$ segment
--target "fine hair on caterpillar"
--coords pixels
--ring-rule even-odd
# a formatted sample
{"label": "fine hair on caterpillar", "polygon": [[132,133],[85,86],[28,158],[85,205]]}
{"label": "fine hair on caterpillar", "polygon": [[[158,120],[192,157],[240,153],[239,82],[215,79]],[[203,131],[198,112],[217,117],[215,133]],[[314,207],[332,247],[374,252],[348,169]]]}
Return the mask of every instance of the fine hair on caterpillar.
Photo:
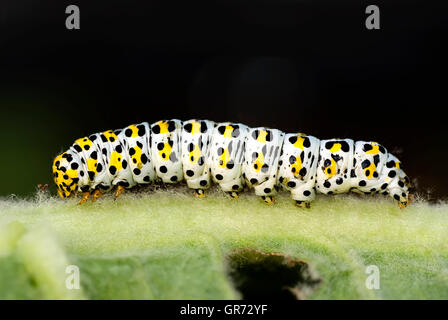
{"label": "fine hair on caterpillar", "polygon": [[351,139],[334,139],[320,140],[315,137],[299,133],[286,133],[276,129],[262,127],[252,128],[240,123],[217,123],[207,120],[194,120],[182,121],[175,119],[158,121],[152,124],[145,122],[121,129],[104,131],[76,140],[70,148],[55,158],[53,164],[53,176],[61,198],[67,198],[78,192],[82,193],[81,204],[91,197],[93,202],[104,193],[115,187],[115,199],[125,190],[141,184],[148,184],[158,181],[165,183],[176,183],[184,180],[196,197],[202,197],[213,182],[234,199],[246,186],[250,188],[268,204],[272,204],[276,193],[281,189],[289,191],[299,207],[308,207],[318,193],[333,194],[351,192],[390,195],[402,209],[409,204],[410,181],[402,169],[400,161],[377,142],[355,141]]}

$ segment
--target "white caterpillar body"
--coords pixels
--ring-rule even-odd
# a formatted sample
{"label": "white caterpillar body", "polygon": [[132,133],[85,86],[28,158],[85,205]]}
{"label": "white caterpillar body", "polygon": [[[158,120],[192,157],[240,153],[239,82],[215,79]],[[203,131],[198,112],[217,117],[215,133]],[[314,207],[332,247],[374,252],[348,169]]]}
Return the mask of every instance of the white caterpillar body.
{"label": "white caterpillar body", "polygon": [[207,120],[196,120],[182,121],[175,119],[150,124],[144,123],[129,126],[121,130],[107,131],[76,140],[69,150],[54,159],[53,172],[59,195],[64,199],[77,191],[84,193],[83,202],[92,192],[95,198],[117,185],[116,197],[124,190],[139,184],[148,184],[158,180],[168,183],[175,183],[185,180],[189,188],[194,189],[197,196],[203,196],[205,191],[215,182],[225,192],[235,197],[246,187],[255,189],[255,194],[262,197],[265,202],[272,203],[274,195],[281,189],[287,190],[299,206],[308,206],[317,193],[332,194],[349,192],[390,194],[404,208],[408,203],[409,179],[401,168],[400,161],[378,143],[343,139],[320,140],[312,136],[299,133],[285,133],[279,130],[261,127],[251,128],[239,123],[217,123]]}

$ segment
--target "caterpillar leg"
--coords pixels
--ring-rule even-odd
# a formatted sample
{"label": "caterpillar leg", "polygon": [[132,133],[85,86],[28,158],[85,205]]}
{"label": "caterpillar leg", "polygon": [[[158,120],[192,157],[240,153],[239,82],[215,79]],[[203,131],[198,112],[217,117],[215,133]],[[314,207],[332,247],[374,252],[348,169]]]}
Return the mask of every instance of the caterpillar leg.
{"label": "caterpillar leg", "polygon": [[272,196],[262,196],[261,198],[263,199],[266,204],[270,205],[274,204],[274,197]]}
{"label": "caterpillar leg", "polygon": [[79,203],[80,205],[85,203],[86,202],[87,202],[90,197],[90,193],[88,190],[87,192],[83,192],[82,194],[82,198],[80,202]]}
{"label": "caterpillar leg", "polygon": [[398,201],[398,205],[400,209],[404,209],[405,208],[410,204],[412,200],[411,201],[411,197],[407,197],[405,201]]}
{"label": "caterpillar leg", "polygon": [[414,194],[407,194],[407,195],[404,201],[401,198],[400,201],[398,203],[399,208],[402,209],[406,208],[409,205],[414,201]]}
{"label": "caterpillar leg", "polygon": [[396,188],[391,192],[391,194],[393,197],[398,203],[399,208],[402,209],[406,208],[410,203],[412,200],[412,196],[410,196],[407,192],[407,190],[404,192],[401,191],[404,191]]}
{"label": "caterpillar leg", "polygon": [[399,202],[398,205],[400,209],[402,209],[406,208],[409,203],[407,201],[405,202]]}
{"label": "caterpillar leg", "polygon": [[310,208],[310,204],[309,202],[296,200],[296,206],[301,208],[305,208],[309,209]]}
{"label": "caterpillar leg", "polygon": [[205,196],[205,193],[203,189],[195,189],[193,194],[194,194],[195,197],[201,198]]}
{"label": "caterpillar leg", "polygon": [[103,195],[102,191],[100,189],[97,189],[93,192],[92,197],[92,202],[94,202],[100,197]]}
{"label": "caterpillar leg", "polygon": [[114,195],[115,199],[116,199],[125,191],[125,187],[124,187],[120,185],[118,185],[116,191]]}
{"label": "caterpillar leg", "polygon": [[409,194],[407,198],[407,201],[399,201],[398,204],[399,208],[402,209],[406,208],[409,205],[414,201],[414,194]]}
{"label": "caterpillar leg", "polygon": [[234,199],[238,199],[239,197],[239,193],[235,191],[231,191],[227,193]]}

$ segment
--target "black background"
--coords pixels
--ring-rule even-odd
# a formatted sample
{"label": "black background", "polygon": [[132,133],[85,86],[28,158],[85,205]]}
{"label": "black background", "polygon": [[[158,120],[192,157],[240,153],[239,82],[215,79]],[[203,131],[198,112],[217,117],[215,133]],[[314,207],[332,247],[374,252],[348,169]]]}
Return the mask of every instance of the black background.
{"label": "black background", "polygon": [[[446,128],[447,8],[443,1],[325,1],[297,0],[189,2],[160,1],[59,1],[3,0],[0,5],[0,136],[3,143],[0,162],[3,180],[0,186],[0,195],[33,193],[37,183],[51,183],[51,159],[78,138],[102,130],[127,126],[132,123],[170,118],[206,118],[217,121],[239,121],[251,126],[269,126],[292,132],[300,131],[322,138],[345,137],[378,141],[400,158],[408,175],[416,180],[419,191],[437,198],[444,197],[448,191]],[[65,29],[65,7],[70,4],[78,5],[81,12],[81,30]],[[365,8],[371,4],[379,5],[381,15],[381,30],[367,30]]]}

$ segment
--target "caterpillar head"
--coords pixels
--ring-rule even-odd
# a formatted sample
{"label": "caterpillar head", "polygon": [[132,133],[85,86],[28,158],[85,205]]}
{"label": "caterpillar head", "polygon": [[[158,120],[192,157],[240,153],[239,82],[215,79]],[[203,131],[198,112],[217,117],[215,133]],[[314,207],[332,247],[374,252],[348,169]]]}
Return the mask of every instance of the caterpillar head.
{"label": "caterpillar head", "polygon": [[78,185],[79,179],[79,174],[78,169],[80,166],[79,159],[80,158],[73,153],[68,151],[59,155],[54,159],[52,168],[54,181],[56,184],[58,193],[61,198],[66,198],[73,194],[76,190]]}
{"label": "caterpillar head", "polygon": [[396,157],[389,153],[388,159],[386,165],[386,171],[387,173],[386,182],[388,182],[388,188],[387,188],[389,195],[397,201],[400,208],[404,208],[410,203],[412,199],[409,194],[409,191],[411,187],[411,184],[409,179],[401,167],[401,163]]}

